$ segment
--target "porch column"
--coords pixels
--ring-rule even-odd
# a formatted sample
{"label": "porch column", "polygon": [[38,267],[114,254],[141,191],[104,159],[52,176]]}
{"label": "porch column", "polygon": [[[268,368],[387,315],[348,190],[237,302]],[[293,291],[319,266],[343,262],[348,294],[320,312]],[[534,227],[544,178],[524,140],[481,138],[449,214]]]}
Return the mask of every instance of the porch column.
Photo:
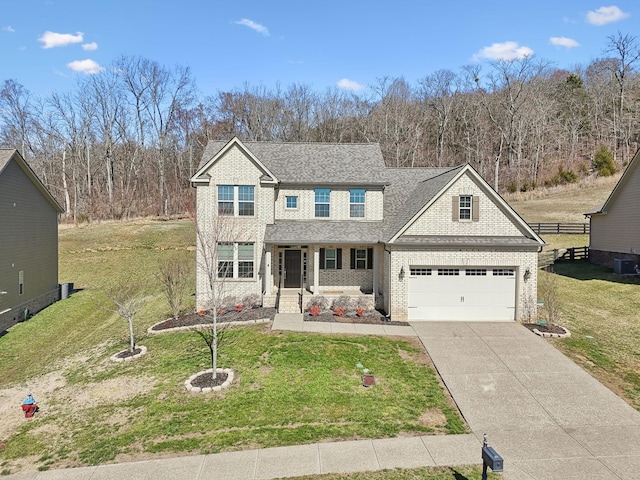
{"label": "porch column", "polygon": [[268,244],[265,253],[265,272],[264,276],[265,280],[265,293],[268,295],[272,294],[273,283],[272,260],[272,254],[273,246]]}
{"label": "porch column", "polygon": [[375,299],[378,295],[378,280],[379,272],[378,274],[379,256],[379,249],[374,247],[373,252],[373,293]]}
{"label": "porch column", "polygon": [[318,245],[314,245],[313,252],[313,260],[314,258],[313,266],[314,264],[313,273],[313,284],[311,287],[311,291],[315,294],[319,294],[319,272],[320,254],[320,250]]}

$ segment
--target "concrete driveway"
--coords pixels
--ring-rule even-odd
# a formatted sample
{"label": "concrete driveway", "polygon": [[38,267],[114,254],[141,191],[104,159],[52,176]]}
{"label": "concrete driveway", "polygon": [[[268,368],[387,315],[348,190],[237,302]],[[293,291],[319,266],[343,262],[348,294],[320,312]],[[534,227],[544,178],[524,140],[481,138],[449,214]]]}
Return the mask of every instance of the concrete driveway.
{"label": "concrete driveway", "polygon": [[543,339],[517,323],[413,322],[413,327],[422,341],[447,387],[475,435],[480,439],[487,432],[490,445],[505,459],[505,479],[640,479],[640,414]]}

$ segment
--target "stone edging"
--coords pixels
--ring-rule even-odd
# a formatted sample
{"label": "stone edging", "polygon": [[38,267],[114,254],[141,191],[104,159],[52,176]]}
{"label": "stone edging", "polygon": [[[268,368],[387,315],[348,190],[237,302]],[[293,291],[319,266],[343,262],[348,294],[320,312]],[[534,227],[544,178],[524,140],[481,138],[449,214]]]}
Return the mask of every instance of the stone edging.
{"label": "stone edging", "polygon": [[[153,330],[153,327],[165,322],[163,321],[155,324],[151,326],[146,331],[151,334],[159,334],[171,332],[184,331],[194,331],[203,328],[209,327],[212,324],[202,324],[187,326],[183,326],[164,329],[158,330]],[[269,317],[260,319],[244,321],[218,322],[218,327],[232,326],[249,325],[268,323],[272,321]]]}
{"label": "stone edging", "polygon": [[118,357],[118,355],[124,351],[126,351],[125,350],[118,352],[110,357],[111,362],[112,361],[119,362],[131,361],[132,360],[140,357],[147,353],[147,347],[142,345],[136,345],[135,348],[140,349],[140,352],[134,355],[129,356],[125,357]]}
{"label": "stone edging", "polygon": [[557,327],[561,328],[564,332],[565,333],[560,333],[542,332],[536,328],[533,328],[531,331],[537,335],[547,338],[569,338],[571,335],[570,331],[564,327],[560,326]]}
{"label": "stone edging", "polygon": [[193,386],[190,383],[201,375],[208,373],[212,373],[214,369],[210,369],[198,372],[190,377],[185,382],[185,388],[192,393],[208,393],[212,391],[220,391],[229,387],[234,379],[234,373],[232,369],[224,369],[218,368],[216,369],[218,373],[225,373],[228,375],[226,381],[222,384],[218,386],[209,388],[209,387],[202,388]]}

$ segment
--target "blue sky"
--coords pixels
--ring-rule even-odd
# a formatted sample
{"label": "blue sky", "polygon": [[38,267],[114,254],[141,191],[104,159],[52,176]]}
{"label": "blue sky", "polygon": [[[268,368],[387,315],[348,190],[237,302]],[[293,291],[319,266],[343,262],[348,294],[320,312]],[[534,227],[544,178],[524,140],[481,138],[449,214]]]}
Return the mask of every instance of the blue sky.
{"label": "blue sky", "polygon": [[244,83],[269,87],[305,84],[319,91],[333,86],[363,92],[381,77],[404,77],[410,84],[440,69],[457,70],[467,64],[487,65],[491,60],[532,54],[567,69],[601,56],[609,35],[637,33],[640,5],[636,0],[617,0],[613,3],[583,0],[488,1],[370,0],[243,0],[0,0],[0,80],[15,79],[35,95],[73,90],[77,78],[99,72],[121,55],[140,55],[169,67],[179,64],[190,67],[202,95],[208,95],[243,87]]}

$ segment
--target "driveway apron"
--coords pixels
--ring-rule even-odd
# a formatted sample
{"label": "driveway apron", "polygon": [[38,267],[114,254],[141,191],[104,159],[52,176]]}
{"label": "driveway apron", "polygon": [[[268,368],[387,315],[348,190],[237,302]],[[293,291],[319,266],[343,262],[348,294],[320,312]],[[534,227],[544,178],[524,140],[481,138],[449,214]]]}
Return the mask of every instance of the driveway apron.
{"label": "driveway apron", "polygon": [[431,357],[445,384],[473,432],[480,441],[486,432],[491,446],[504,458],[504,479],[640,479],[640,414],[547,342],[518,323],[450,322],[413,322],[413,326]]}

